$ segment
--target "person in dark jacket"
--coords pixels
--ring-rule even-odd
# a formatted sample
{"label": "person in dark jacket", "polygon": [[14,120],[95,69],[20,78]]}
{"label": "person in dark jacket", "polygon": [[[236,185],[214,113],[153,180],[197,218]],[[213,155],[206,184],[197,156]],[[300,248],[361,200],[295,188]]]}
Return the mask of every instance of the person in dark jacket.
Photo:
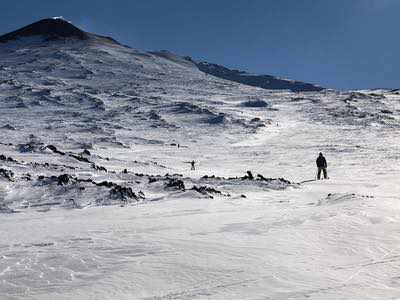
{"label": "person in dark jacket", "polygon": [[327,172],[327,162],[325,158],[322,153],[319,153],[319,155],[316,161],[317,167],[318,168],[317,179],[320,180],[321,176],[321,171],[323,172],[324,178],[324,179],[328,179]]}

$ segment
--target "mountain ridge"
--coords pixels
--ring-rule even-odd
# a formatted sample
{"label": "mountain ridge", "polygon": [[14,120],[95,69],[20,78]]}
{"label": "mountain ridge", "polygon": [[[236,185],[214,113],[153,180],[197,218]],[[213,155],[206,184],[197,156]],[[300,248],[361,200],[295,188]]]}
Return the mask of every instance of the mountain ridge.
{"label": "mountain ridge", "polygon": [[324,90],[324,88],[313,84],[295,80],[282,79],[271,75],[255,75],[239,70],[230,69],[224,66],[217,64],[210,63],[203,61],[195,62],[196,66],[203,72],[217,77],[248,85],[262,88],[267,89],[279,90],[280,89],[286,89],[290,90],[294,92],[312,92]]}
{"label": "mountain ridge", "polygon": [[[235,82],[264,89],[279,90],[288,90],[298,92],[320,91],[324,88],[312,84],[294,80],[281,79],[270,75],[254,75],[238,70],[233,70],[221,65],[208,63],[203,61],[196,61],[187,56],[180,56],[165,50],[151,51],[147,53],[182,64],[191,64],[202,72],[216,77]],[[42,37],[44,42],[62,41],[68,39],[87,42],[92,42],[113,44],[130,48],[132,47],[123,45],[112,38],[91,33],[82,30],[61,17],[54,17],[52,18],[46,18],[38,21],[6,34],[0,36],[0,45],[30,37]]]}

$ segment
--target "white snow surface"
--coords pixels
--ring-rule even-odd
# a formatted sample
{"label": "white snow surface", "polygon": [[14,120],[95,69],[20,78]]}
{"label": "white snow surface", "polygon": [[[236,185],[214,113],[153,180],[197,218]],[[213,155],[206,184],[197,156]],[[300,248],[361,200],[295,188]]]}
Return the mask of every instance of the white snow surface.
{"label": "white snow surface", "polygon": [[[110,43],[94,40],[87,42],[18,43],[0,45],[0,153],[4,156],[0,161],[0,299],[398,299],[400,295],[400,163],[400,93],[396,90],[302,93],[263,90],[223,80],[201,73],[191,62],[167,52],[147,53]],[[315,158],[321,150],[328,160],[329,180],[315,181]],[[269,104],[265,107],[244,107],[240,104],[250,100],[262,100]],[[249,170],[270,180],[253,180],[240,178]],[[186,188],[167,187],[168,183],[182,180]],[[192,190],[192,186],[213,188],[202,193]],[[196,160],[196,171],[190,171],[190,160]],[[67,182],[58,181],[61,174],[69,174]],[[134,197],[126,190],[119,192],[121,187],[130,189]],[[104,180],[114,185],[101,185]]]}

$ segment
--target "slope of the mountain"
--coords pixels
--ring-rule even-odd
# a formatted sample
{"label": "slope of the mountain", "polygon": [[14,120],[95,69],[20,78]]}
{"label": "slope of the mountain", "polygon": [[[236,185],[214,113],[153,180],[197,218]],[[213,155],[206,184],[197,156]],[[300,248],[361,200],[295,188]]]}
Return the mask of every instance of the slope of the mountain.
{"label": "slope of the mountain", "polygon": [[[193,62],[166,51],[149,53],[129,48],[89,33],[84,33],[89,39],[72,36],[56,38],[30,38],[44,35],[44,30],[33,30],[33,36],[13,35],[19,42],[11,39],[0,45],[0,298],[5,299],[265,299],[394,299],[399,295],[398,234],[400,219],[399,194],[400,96],[397,90],[294,92],[287,90],[267,90],[204,74]],[[329,180],[315,181],[315,158],[321,150],[328,160]],[[195,170],[191,170],[191,161],[195,161]]]}
{"label": "slope of the mountain", "polygon": [[267,75],[255,75],[247,73],[243,71],[229,69],[221,65],[204,62],[197,62],[196,64],[201,71],[208,74],[221,78],[248,85],[262,88],[266,89],[277,90],[290,90],[294,92],[301,92],[320,91],[324,88],[311,84],[298,81],[282,79],[273,76]]}

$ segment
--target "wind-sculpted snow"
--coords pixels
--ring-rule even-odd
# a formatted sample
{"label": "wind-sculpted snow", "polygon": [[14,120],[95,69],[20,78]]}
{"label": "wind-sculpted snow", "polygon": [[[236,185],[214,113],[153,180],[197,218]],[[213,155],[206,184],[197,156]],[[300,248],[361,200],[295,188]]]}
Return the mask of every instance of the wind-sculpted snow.
{"label": "wind-sculpted snow", "polygon": [[389,91],[369,91],[365,92],[354,92],[346,93],[328,92],[323,96],[304,98],[294,98],[294,102],[308,102],[306,106],[315,120],[325,123],[336,124],[340,123],[343,124],[361,126],[377,126],[381,125],[387,127],[399,127],[400,123],[400,109],[399,102],[400,98],[396,94]]}
{"label": "wind-sculpted snow", "polygon": [[375,197],[374,196],[368,195],[358,195],[354,193],[329,193],[326,198],[322,199],[318,201],[318,205],[328,205],[335,204],[347,201],[353,201],[362,200],[366,198],[371,200]]}
{"label": "wind-sculpted snow", "polygon": [[[243,177],[223,178],[212,176],[204,176],[199,180],[177,174],[156,175],[137,173],[133,173],[125,169],[120,172],[109,170],[105,167],[95,163],[93,160],[108,164],[111,159],[93,155],[89,150],[85,150],[81,153],[65,152],[52,145],[45,145],[31,136],[31,141],[26,144],[17,145],[18,151],[23,155],[34,153],[34,157],[29,157],[29,161],[15,159],[1,154],[0,159],[6,167],[0,169],[0,179],[7,182],[8,191],[2,200],[2,212],[17,212],[27,208],[51,209],[52,207],[79,208],[102,205],[126,205],[146,201],[145,191],[151,194],[162,195],[166,198],[172,194],[189,190],[194,191],[193,197],[210,196],[214,194],[222,196],[241,195],[243,186],[251,186],[267,189],[284,189],[291,185],[289,181],[282,179],[270,179],[258,174],[256,178]],[[149,170],[150,165],[161,170],[169,168],[154,162],[152,164],[134,161],[134,166]],[[58,158],[56,163],[43,162],[51,153]],[[224,191],[216,190],[214,186],[224,187]]]}
{"label": "wind-sculpted snow", "polygon": [[[88,40],[66,38],[46,40],[26,37],[0,44],[0,233],[0,299],[170,299],[393,299],[399,295],[399,223],[400,95],[398,90],[294,92],[283,90],[268,90],[244,85],[202,73],[191,60],[166,51],[148,53],[126,47],[107,39],[91,35]],[[316,181],[315,158],[321,150],[327,158],[329,180]]]}

